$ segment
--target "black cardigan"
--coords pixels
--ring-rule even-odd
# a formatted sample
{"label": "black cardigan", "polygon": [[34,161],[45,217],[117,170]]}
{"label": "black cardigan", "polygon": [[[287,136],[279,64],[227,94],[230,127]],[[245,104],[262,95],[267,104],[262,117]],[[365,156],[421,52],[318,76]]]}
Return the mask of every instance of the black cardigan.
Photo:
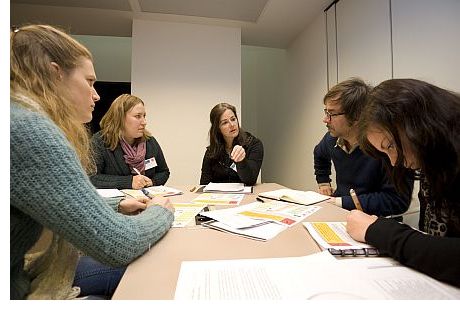
{"label": "black cardigan", "polygon": [[404,265],[410,267],[441,281],[460,287],[460,203],[458,197],[458,191],[460,187],[460,179],[458,175],[443,195],[444,200],[435,203],[431,194],[431,189],[427,180],[423,177],[421,178],[419,195],[420,205],[420,215],[419,228],[428,234],[415,230],[408,226],[389,219],[380,218],[366,230],[365,240]]}
{"label": "black cardigan", "polygon": [[[132,180],[133,176],[123,157],[124,154],[120,144],[112,151],[107,147],[101,137],[100,131],[92,136],[92,144],[95,155],[97,170],[96,174],[90,177],[91,181],[96,188],[109,188],[128,189],[132,188]],[[146,170],[145,175],[151,179],[155,185],[164,185],[169,178],[170,172],[165,160],[162,150],[155,138],[151,137],[146,142],[146,159],[154,157],[157,163],[156,167]]]}
{"label": "black cardigan", "polygon": [[256,182],[259,174],[263,159],[264,153],[263,145],[261,141],[248,133],[249,140],[247,145],[243,146],[246,153],[245,159],[240,162],[236,163],[236,173],[230,166],[234,163],[227,154],[221,154],[216,158],[211,158],[210,156],[209,149],[207,149],[203,158],[201,173],[200,184],[208,184],[209,182],[224,183],[230,183],[234,182],[239,183],[243,183],[247,185],[254,185]]}

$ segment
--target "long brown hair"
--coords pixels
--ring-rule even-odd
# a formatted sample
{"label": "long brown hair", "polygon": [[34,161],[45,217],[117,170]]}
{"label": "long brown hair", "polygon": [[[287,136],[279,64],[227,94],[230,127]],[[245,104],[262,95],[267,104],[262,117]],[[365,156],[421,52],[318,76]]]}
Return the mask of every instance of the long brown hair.
{"label": "long brown hair", "polygon": [[233,145],[238,144],[242,146],[246,145],[248,142],[249,136],[240,126],[238,117],[236,112],[236,108],[232,105],[227,103],[220,103],[213,107],[210,113],[210,117],[211,127],[209,131],[209,135],[210,145],[208,146],[209,154],[210,158],[216,158],[221,155],[225,153],[225,141],[220,129],[220,119],[222,114],[227,110],[231,110],[234,114],[238,122],[239,133],[237,137],[233,140]]}
{"label": "long brown hair", "polygon": [[43,112],[63,131],[66,137],[75,150],[85,170],[90,173],[96,170],[90,147],[88,128],[79,121],[75,107],[72,103],[67,89],[58,86],[58,74],[52,69],[51,62],[57,63],[66,75],[81,64],[82,59],[88,59],[92,61],[92,56],[88,49],[61,30],[48,25],[29,25],[10,31],[10,93],[13,100],[26,107]]}
{"label": "long brown hair", "polygon": [[390,133],[395,142],[395,146],[398,154],[394,169],[392,168],[395,181],[401,180],[406,171],[404,167],[404,154],[400,135],[405,135],[411,144],[419,162],[422,172],[426,177],[432,190],[431,194],[436,200],[453,199],[457,201],[458,189],[456,188],[460,172],[460,144],[459,140],[460,130],[460,95],[419,80],[411,79],[393,79],[382,82],[370,93],[367,104],[360,120],[360,144],[367,153],[376,157],[385,158],[385,162],[389,164],[386,155],[374,148],[367,138],[367,132],[370,127],[380,128]]}
{"label": "long brown hair", "polygon": [[[133,95],[127,94],[122,94],[115,99],[112,103],[109,109],[100,121],[101,133],[104,142],[110,150],[114,151],[121,139],[123,134],[124,126],[125,119],[128,111],[129,111],[135,106],[140,103],[144,106],[144,102],[138,97]],[[147,140],[150,137],[150,133],[146,130],[144,130],[144,134],[141,139]]]}

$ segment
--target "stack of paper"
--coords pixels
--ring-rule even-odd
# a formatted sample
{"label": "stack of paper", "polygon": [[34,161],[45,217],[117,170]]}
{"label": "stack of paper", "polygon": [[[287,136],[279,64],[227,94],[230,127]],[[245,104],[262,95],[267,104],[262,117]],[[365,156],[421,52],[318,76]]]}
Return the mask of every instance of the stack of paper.
{"label": "stack of paper", "polygon": [[204,193],[202,194],[201,194],[192,201],[195,203],[199,203],[213,205],[231,206],[235,206],[239,205],[244,197],[244,194],[228,194],[208,193]]}
{"label": "stack of paper", "polygon": [[260,197],[289,202],[306,205],[316,204],[317,203],[330,199],[331,197],[324,195],[311,191],[302,191],[289,189],[285,188],[286,189],[282,189],[271,191],[259,193]]}
{"label": "stack of paper", "polygon": [[214,220],[215,221],[206,222],[202,224],[203,226],[227,232],[249,238],[261,241],[265,241],[273,238],[287,228],[294,225],[321,208],[318,206],[302,206],[280,202],[262,203],[256,202],[253,203],[229,209],[218,210],[203,212],[201,214]]}
{"label": "stack of paper", "polygon": [[251,193],[252,191],[252,187],[250,186],[246,186],[245,187],[243,183],[215,183],[211,182],[203,188],[203,192],[211,192],[232,193]]}

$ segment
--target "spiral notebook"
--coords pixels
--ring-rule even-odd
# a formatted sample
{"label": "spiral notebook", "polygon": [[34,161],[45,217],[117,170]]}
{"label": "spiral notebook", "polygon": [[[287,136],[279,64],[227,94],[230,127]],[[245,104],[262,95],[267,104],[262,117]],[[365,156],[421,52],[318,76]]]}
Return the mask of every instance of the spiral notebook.
{"label": "spiral notebook", "polygon": [[303,222],[303,224],[316,242],[322,249],[326,249],[333,255],[345,257],[366,256],[382,256],[378,249],[368,244],[356,241],[346,232],[346,222]]}

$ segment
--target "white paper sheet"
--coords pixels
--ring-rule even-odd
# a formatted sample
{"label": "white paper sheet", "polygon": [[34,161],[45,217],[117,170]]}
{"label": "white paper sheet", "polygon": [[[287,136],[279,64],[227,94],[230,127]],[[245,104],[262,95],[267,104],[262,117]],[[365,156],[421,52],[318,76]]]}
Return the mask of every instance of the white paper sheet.
{"label": "white paper sheet", "polygon": [[252,187],[250,186],[244,186],[244,183],[215,183],[211,182],[203,188],[203,192],[212,192],[233,193],[251,193],[252,191]]}
{"label": "white paper sheet", "polygon": [[107,198],[118,197],[124,197],[125,195],[124,193],[117,189],[97,189],[98,194],[103,197]]}
{"label": "white paper sheet", "polygon": [[[325,252],[303,257],[274,258],[251,260],[253,259],[231,260],[182,262],[178,281],[175,293],[175,300],[261,300],[291,298],[297,299],[301,292],[295,282],[295,272],[303,265],[315,262],[319,263],[328,260],[334,261],[333,257]],[[285,266],[286,262],[290,266]]]}
{"label": "white paper sheet", "polygon": [[281,258],[182,262],[174,299],[183,300],[197,299],[206,300],[258,300],[281,299],[301,300],[310,299],[439,299],[460,299],[460,289],[442,283],[409,268],[401,266],[391,259],[371,258],[336,260],[327,251],[309,256]]}

